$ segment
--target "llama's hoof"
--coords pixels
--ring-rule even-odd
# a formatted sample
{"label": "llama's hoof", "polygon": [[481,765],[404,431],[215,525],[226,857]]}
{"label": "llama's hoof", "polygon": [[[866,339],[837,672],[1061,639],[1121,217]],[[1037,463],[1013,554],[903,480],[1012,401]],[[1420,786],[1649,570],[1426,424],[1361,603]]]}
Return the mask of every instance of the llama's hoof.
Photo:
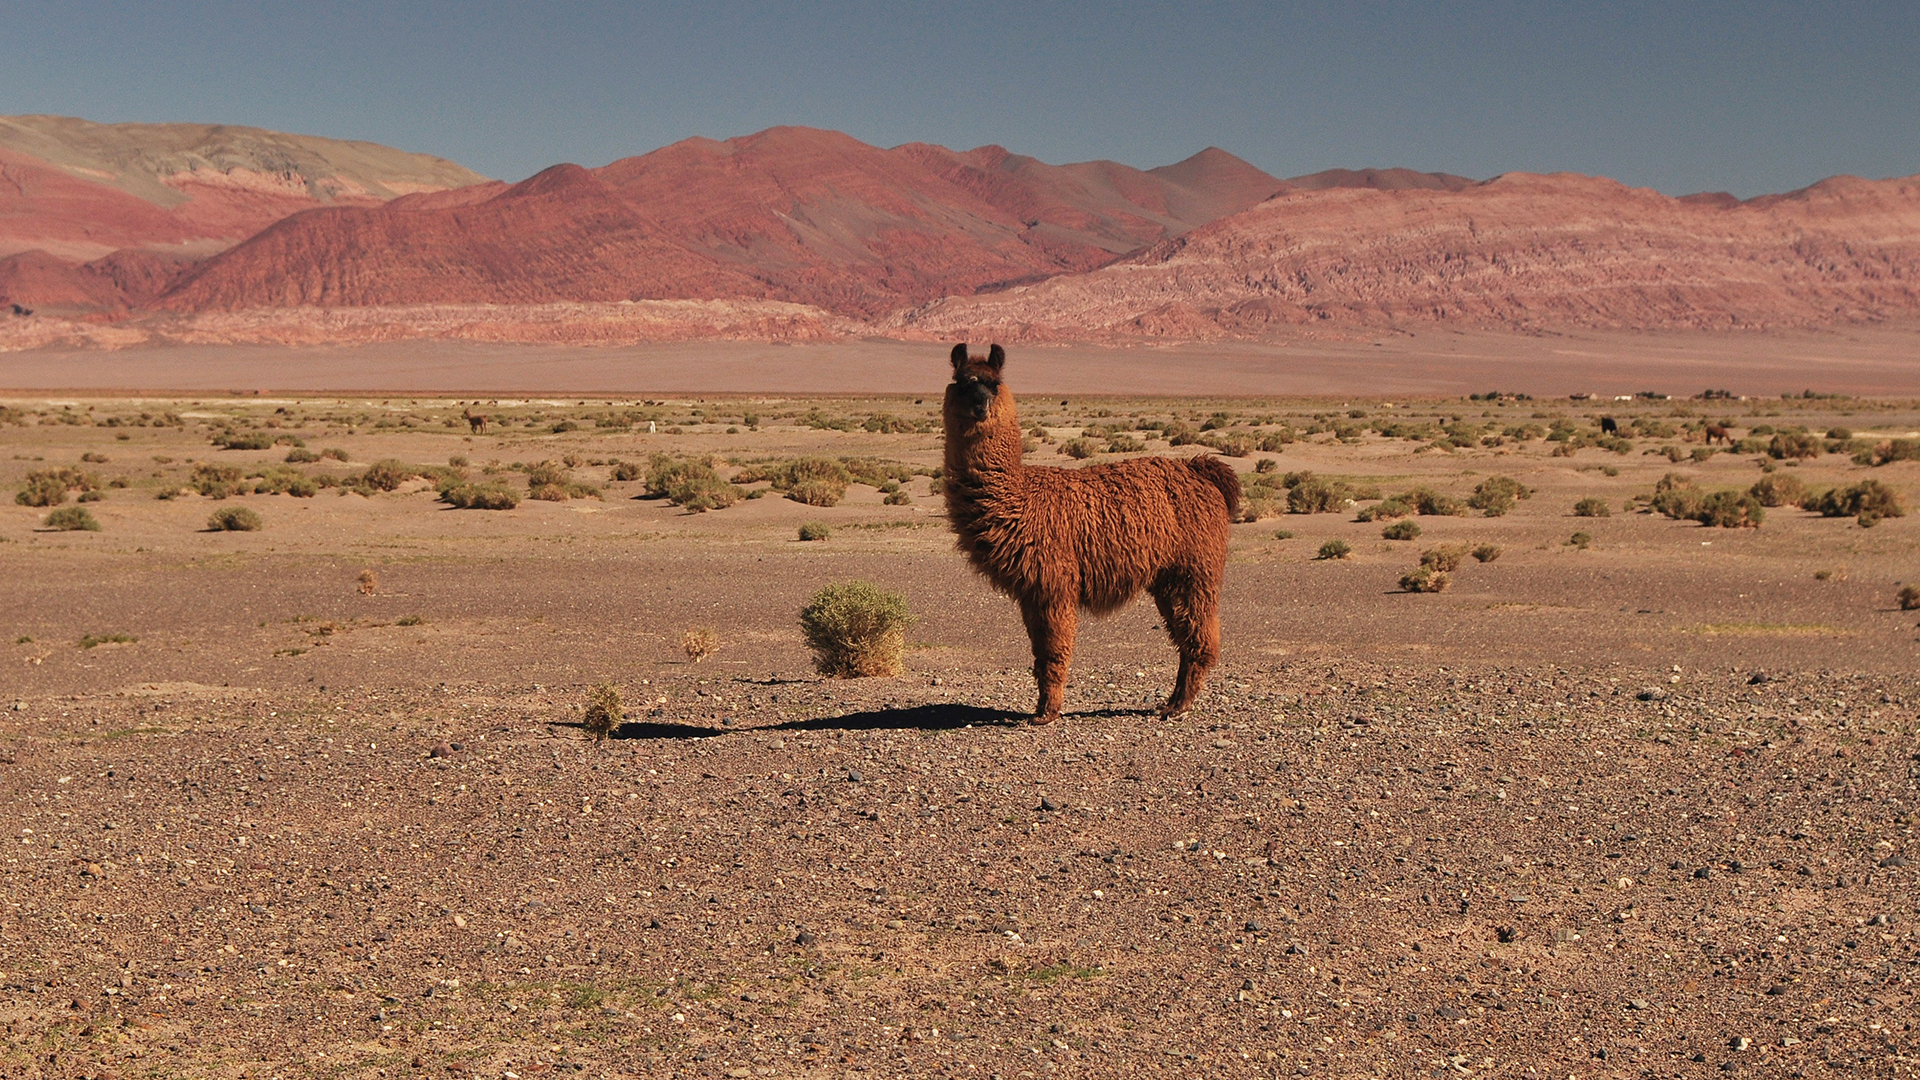
{"label": "llama's hoof", "polygon": [[1052,713],[1050,714],[1037,714],[1030,718],[1029,723],[1033,726],[1042,726],[1050,724],[1059,719],[1059,713]]}
{"label": "llama's hoof", "polygon": [[1170,704],[1160,707],[1159,714],[1161,718],[1171,720],[1186,716],[1191,710],[1191,705],[1185,705],[1175,706]]}

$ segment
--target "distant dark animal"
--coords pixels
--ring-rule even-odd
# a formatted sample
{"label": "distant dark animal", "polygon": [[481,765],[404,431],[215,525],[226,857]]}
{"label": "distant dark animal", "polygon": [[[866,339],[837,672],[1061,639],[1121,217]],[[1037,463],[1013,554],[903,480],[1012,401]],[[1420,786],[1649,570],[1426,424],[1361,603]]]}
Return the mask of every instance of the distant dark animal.
{"label": "distant dark animal", "polygon": [[1601,430],[1604,435],[1617,436],[1619,433],[1619,424],[1611,417],[1602,417],[1600,421]]}
{"label": "distant dark animal", "polygon": [[1176,684],[1161,713],[1169,718],[1189,710],[1219,652],[1218,608],[1231,522],[1238,512],[1242,489],[1232,468],[1217,457],[1145,457],[1075,469],[1026,466],[1022,460],[1023,436],[1011,390],[1001,380],[1006,355],[998,344],[976,357],[961,343],[951,353],[953,376],[944,400],[945,456],[943,482],[951,525],[972,565],[1019,604],[1032,646],[1039,697],[1032,723],[1046,724],[1059,718],[1081,608],[1099,616],[1116,610],[1143,590],[1152,594],[1181,659]]}
{"label": "distant dark animal", "polygon": [[1709,423],[1705,428],[1706,441],[1710,445],[1717,443],[1726,443],[1731,445],[1732,441],[1730,429],[1723,425]]}
{"label": "distant dark animal", "polygon": [[470,408],[463,409],[463,415],[469,424],[472,432],[477,434],[485,431],[488,421],[487,415],[473,413]]}

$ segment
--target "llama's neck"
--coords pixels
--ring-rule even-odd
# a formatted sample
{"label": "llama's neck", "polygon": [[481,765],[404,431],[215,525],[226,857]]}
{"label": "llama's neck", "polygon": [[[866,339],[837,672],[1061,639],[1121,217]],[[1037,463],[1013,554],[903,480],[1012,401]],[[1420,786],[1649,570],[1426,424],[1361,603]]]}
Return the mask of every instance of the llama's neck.
{"label": "llama's neck", "polygon": [[945,476],[950,486],[956,484],[962,487],[995,486],[1016,479],[1024,467],[1022,460],[1022,435],[1017,422],[1010,418],[993,423],[976,425],[964,434],[949,433],[945,449]]}

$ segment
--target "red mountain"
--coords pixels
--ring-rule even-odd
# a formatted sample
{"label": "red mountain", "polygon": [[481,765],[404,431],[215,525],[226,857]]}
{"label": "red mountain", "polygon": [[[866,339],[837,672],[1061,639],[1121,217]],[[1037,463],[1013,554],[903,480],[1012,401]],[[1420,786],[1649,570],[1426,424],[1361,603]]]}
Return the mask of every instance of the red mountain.
{"label": "red mountain", "polygon": [[1278,181],[1216,149],[1152,173],[1105,161],[1055,167],[990,146],[962,153],[917,143],[884,151],[834,131],[777,128],[724,142],[694,138],[593,171],[561,165],[513,188],[491,187],[400,199],[380,208],[309,211],[280,222],[186,277],[162,301],[177,310],[230,309],[316,304],[347,306],[685,298],[769,298],[810,304],[841,314],[869,316],[908,304],[1086,269],[1254,203],[1283,188]]}

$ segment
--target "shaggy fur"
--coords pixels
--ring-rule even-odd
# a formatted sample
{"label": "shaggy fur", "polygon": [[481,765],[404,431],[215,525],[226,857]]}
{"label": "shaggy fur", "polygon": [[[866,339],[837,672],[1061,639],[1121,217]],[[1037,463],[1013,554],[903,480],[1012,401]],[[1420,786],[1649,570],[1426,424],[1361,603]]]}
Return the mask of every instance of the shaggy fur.
{"label": "shaggy fur", "polygon": [[963,343],[952,351],[954,378],[945,394],[945,498],[960,548],[995,587],[1018,601],[1031,640],[1039,695],[1033,723],[1045,724],[1058,718],[1081,610],[1109,614],[1144,590],[1152,594],[1181,658],[1176,686],[1161,712],[1172,717],[1189,709],[1218,653],[1218,606],[1231,522],[1239,511],[1240,485],[1232,468],[1217,458],[1139,458],[1076,469],[1025,466],[1022,460],[1022,434],[1012,393],[1001,381],[1005,352],[995,344],[985,357],[971,356]]}
{"label": "shaggy fur", "polygon": [[1708,424],[1705,428],[1706,441],[1708,445],[1719,443],[1732,444],[1731,433],[1728,427],[1717,424]]}

